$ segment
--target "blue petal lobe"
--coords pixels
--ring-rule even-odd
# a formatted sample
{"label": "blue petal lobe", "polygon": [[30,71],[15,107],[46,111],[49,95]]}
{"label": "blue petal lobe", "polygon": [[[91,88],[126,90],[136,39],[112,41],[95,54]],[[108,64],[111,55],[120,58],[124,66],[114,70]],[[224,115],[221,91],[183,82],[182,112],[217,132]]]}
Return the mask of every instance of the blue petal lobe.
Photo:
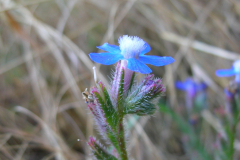
{"label": "blue petal lobe", "polygon": [[186,84],[184,82],[176,81],[175,83],[175,87],[180,90],[186,90]]}
{"label": "blue petal lobe", "polygon": [[96,47],[102,50],[106,51],[110,53],[119,54],[121,53],[121,51],[119,47],[120,46],[113,45],[107,44],[109,43],[104,43],[102,46],[98,46]]}
{"label": "blue petal lobe", "polygon": [[141,51],[140,55],[143,55],[151,50],[151,48],[149,44],[145,42],[144,46],[142,47],[145,48],[145,49]]}
{"label": "blue petal lobe", "polygon": [[139,61],[143,63],[150,64],[156,66],[163,66],[174,62],[175,60],[171,57],[166,57],[154,56],[140,55],[139,57]]}
{"label": "blue petal lobe", "polygon": [[221,69],[216,71],[215,74],[220,77],[227,77],[235,75],[236,73],[233,68],[229,69]]}
{"label": "blue petal lobe", "polygon": [[152,71],[148,66],[141,62],[133,58],[128,58],[130,59],[126,59],[128,60],[127,67],[129,69],[133,71],[142,73],[143,74],[147,74],[152,72]]}
{"label": "blue petal lobe", "polygon": [[115,63],[120,60],[124,59],[123,55],[119,54],[107,53],[90,53],[89,56],[91,59],[92,60],[97,63],[100,63],[106,65],[110,65]]}
{"label": "blue petal lobe", "polygon": [[198,89],[201,91],[206,89],[207,87],[208,86],[204,83],[200,83],[198,86]]}

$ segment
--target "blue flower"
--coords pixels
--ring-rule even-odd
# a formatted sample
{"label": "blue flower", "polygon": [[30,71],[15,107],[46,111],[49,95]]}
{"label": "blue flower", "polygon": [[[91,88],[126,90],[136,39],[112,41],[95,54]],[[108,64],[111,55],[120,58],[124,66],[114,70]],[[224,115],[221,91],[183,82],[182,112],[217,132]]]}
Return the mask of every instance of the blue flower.
{"label": "blue flower", "polygon": [[224,91],[225,95],[227,99],[228,100],[232,100],[234,98],[235,94],[236,93],[232,93],[228,88],[225,88]]}
{"label": "blue flower", "polygon": [[236,61],[235,61],[230,69],[220,69],[215,72],[217,76],[222,77],[227,77],[235,75],[239,75],[240,73],[240,60]]}
{"label": "blue flower", "polygon": [[149,64],[157,66],[163,66],[171,63],[175,60],[171,57],[163,57],[148,55],[144,55],[151,50],[151,48],[146,42],[139,38],[135,36],[134,37],[126,35],[124,35],[118,39],[119,45],[120,46],[113,45],[106,43],[105,43],[101,46],[96,47],[107,52],[101,53],[90,53],[89,55],[91,59],[95,62],[100,63],[106,65],[110,65],[115,63],[120,60],[126,60],[127,62],[127,68],[133,71],[142,73],[143,74],[147,74],[152,72],[152,70],[145,64]]}
{"label": "blue flower", "polygon": [[184,82],[178,81],[175,82],[175,87],[178,89],[186,92],[190,98],[193,98],[199,90],[200,91],[201,91],[207,88],[206,84],[202,83],[197,83],[191,78],[187,78]]}
{"label": "blue flower", "polygon": [[220,77],[227,77],[235,75],[235,80],[239,85],[240,83],[240,60],[236,60],[238,61],[235,61],[230,69],[220,69],[215,72],[216,75]]}

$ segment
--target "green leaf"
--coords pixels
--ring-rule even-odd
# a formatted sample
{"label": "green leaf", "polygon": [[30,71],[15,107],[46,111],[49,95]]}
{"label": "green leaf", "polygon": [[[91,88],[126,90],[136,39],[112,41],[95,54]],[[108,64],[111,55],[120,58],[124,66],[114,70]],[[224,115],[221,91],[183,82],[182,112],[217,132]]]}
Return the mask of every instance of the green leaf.
{"label": "green leaf", "polygon": [[[107,122],[111,128],[114,128],[112,129],[116,128],[116,124],[118,120],[118,116],[116,112],[111,103],[111,101],[109,102],[110,97],[108,95],[108,98],[105,98],[109,100],[105,101],[107,100],[104,101],[103,97],[97,92],[94,92],[95,97],[97,98],[97,102],[99,103],[101,108],[103,111]],[[103,94],[107,94],[107,90],[106,93]]]}
{"label": "green leaf", "polygon": [[119,154],[120,150],[117,138],[115,134],[115,132],[114,134],[111,130],[107,129],[107,136],[110,140],[111,142],[118,152]]}
{"label": "green leaf", "polygon": [[130,83],[127,93],[128,95],[130,91],[131,91],[134,84],[135,78],[136,73],[134,71],[130,82]]}
{"label": "green leaf", "polygon": [[238,122],[240,121],[239,117],[240,113],[239,105],[240,99],[235,96],[231,103],[232,110],[233,116],[233,123],[228,129],[227,127],[229,142],[229,146],[227,150],[227,155],[229,159],[233,159],[234,153],[235,151],[234,146],[234,142],[236,137],[237,129]]}
{"label": "green leaf", "polygon": [[117,158],[107,152],[102,146],[103,145],[101,145],[95,141],[92,141],[88,143],[91,148],[94,155],[98,160],[117,160]]}
{"label": "green leaf", "polygon": [[118,92],[117,105],[117,107],[119,119],[122,119],[123,118],[124,102],[123,94],[124,88],[124,76],[125,72],[123,68],[121,71],[121,75],[120,80]]}

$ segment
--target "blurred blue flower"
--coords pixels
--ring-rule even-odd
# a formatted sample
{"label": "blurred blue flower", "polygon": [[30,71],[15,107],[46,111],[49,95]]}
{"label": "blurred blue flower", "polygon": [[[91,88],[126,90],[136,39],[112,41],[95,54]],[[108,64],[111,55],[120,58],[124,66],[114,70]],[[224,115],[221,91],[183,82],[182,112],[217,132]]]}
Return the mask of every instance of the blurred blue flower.
{"label": "blurred blue flower", "polygon": [[119,45],[120,46],[113,45],[106,43],[105,43],[101,46],[96,47],[107,52],[101,53],[90,53],[89,55],[91,59],[95,62],[100,63],[106,65],[110,65],[115,63],[120,60],[126,60],[127,62],[127,68],[130,70],[144,74],[147,74],[152,72],[152,70],[145,64],[149,64],[157,66],[163,66],[171,63],[175,60],[171,57],[163,57],[148,55],[144,55],[151,50],[151,48],[147,43],[138,37],[134,36],[123,35],[123,36],[118,39]]}
{"label": "blurred blue flower", "polygon": [[232,82],[231,80],[226,88],[225,86],[224,92],[227,99],[228,100],[233,100],[235,95],[239,93],[239,82],[236,82],[236,80],[232,80]]}
{"label": "blurred blue flower", "polygon": [[216,75],[220,77],[227,77],[231,76],[236,75],[236,79],[235,77],[236,82],[240,82],[240,60],[236,60],[238,61],[235,61],[230,69],[220,69],[215,72]]}
{"label": "blurred blue flower", "polygon": [[232,100],[234,97],[235,93],[232,93],[231,90],[230,92],[228,88],[225,88],[224,91],[225,95],[227,99],[228,100]]}
{"label": "blurred blue flower", "polygon": [[[205,83],[199,83],[195,82],[192,78],[187,78],[184,82],[178,81],[175,82],[175,87],[180,90],[184,91],[186,93],[185,96],[185,101],[188,112],[190,113],[192,112],[192,108],[194,105],[200,108],[202,107],[200,106],[207,106],[204,104],[203,103],[207,101],[205,100],[206,94],[203,92],[207,87]],[[198,94],[197,98],[196,96],[198,92],[199,93],[199,92],[203,94]]]}
{"label": "blurred blue flower", "polygon": [[175,87],[178,89],[186,92],[190,98],[193,98],[199,90],[200,91],[201,91],[207,88],[206,84],[204,83],[197,83],[191,78],[187,78],[184,82],[178,81],[175,82]]}

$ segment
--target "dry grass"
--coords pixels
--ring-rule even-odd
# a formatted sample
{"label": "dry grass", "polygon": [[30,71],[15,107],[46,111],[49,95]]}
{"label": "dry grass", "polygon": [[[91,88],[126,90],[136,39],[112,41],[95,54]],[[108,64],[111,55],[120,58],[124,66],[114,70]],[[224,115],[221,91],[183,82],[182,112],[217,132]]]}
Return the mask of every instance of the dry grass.
{"label": "dry grass", "polygon": [[[117,44],[118,37],[125,34],[139,36],[150,44],[152,48],[151,54],[163,56],[165,55],[174,57],[175,61],[172,65],[164,67],[157,67],[151,66],[154,74],[164,78],[164,85],[168,88],[165,98],[172,108],[178,109],[180,104],[183,100],[174,87],[174,80],[183,80],[187,77],[192,76],[196,79],[203,81],[209,86],[208,92],[209,108],[208,112],[202,115],[206,119],[204,145],[208,145],[215,140],[214,132],[222,132],[221,124],[217,125],[211,111],[224,103],[222,88],[227,85],[228,79],[215,77],[215,69],[230,67],[232,61],[240,58],[239,36],[240,30],[240,5],[239,1],[231,0],[132,0],[125,1],[116,0],[0,0],[0,89],[1,93],[0,100],[0,159],[33,160],[41,159],[46,160],[54,159],[59,160],[67,159],[72,160],[91,159],[89,148],[86,144],[89,135],[97,135],[93,121],[81,96],[81,92],[94,84],[92,70],[93,65],[97,66],[98,78],[107,84],[113,66],[103,66],[93,63],[88,57],[88,53],[98,51],[95,47],[105,42]],[[173,125],[170,117],[157,113],[149,119],[144,118],[134,121],[135,125],[131,128],[128,140],[130,153],[135,159],[188,160],[191,156],[184,151],[180,139],[180,132]]]}

